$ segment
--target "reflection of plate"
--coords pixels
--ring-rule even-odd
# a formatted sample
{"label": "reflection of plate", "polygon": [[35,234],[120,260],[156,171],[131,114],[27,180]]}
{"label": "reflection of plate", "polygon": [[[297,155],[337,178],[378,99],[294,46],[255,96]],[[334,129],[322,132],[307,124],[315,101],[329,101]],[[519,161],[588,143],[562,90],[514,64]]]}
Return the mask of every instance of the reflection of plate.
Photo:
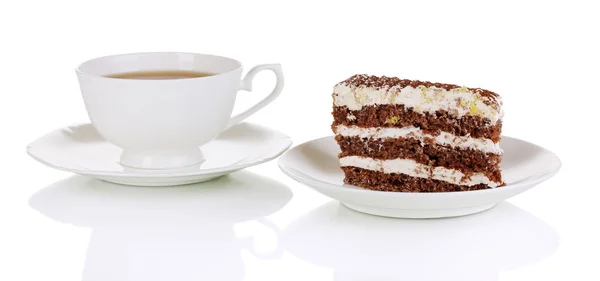
{"label": "reflection of plate", "polygon": [[530,264],[552,254],[557,248],[559,241],[558,234],[549,226],[539,219],[509,203],[502,203],[490,211],[470,216],[447,219],[425,220],[402,220],[370,216],[352,211],[335,202],[330,202],[318,208],[297,220],[284,230],[282,239],[284,248],[296,256],[316,264],[335,269],[336,280],[496,280],[500,272]]}
{"label": "reflection of plate", "polygon": [[340,150],[333,137],[326,137],[310,141],[299,145],[286,152],[279,160],[279,165],[282,171],[292,178],[313,188],[319,192],[331,198],[338,200],[350,208],[361,212],[383,216],[410,218],[428,218],[457,216],[476,213],[486,210],[504,200],[521,193],[555,175],[561,166],[561,161],[551,152],[539,146],[517,139],[503,136],[500,144],[505,152],[501,165],[502,175],[507,185],[500,188],[472,191],[456,192],[424,193],[386,192],[364,189],[343,183],[344,175],[339,165],[338,154]]}
{"label": "reflection of plate", "polygon": [[93,229],[88,248],[82,279],[86,281],[127,280],[243,280],[245,270],[240,251],[245,249],[259,258],[278,258],[283,252],[278,242],[275,249],[255,249],[252,237],[237,237],[233,227],[236,222],[254,219],[273,232],[279,240],[280,233],[277,227],[263,218],[281,209],[293,197],[289,188],[275,181],[246,171],[242,171],[208,182],[192,185],[162,188],[123,186],[78,176],[71,177],[43,189],[31,197],[30,205],[44,215],[55,220]]}

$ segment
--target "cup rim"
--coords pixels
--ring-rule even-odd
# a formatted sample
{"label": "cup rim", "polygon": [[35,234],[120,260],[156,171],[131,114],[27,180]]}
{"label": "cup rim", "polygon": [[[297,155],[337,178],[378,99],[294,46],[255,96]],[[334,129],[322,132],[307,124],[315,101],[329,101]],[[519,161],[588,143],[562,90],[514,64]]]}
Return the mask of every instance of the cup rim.
{"label": "cup rim", "polygon": [[84,65],[93,61],[112,58],[123,56],[140,55],[172,54],[178,54],[198,56],[203,56],[212,57],[220,59],[230,60],[236,63],[237,67],[231,70],[215,74],[209,76],[197,77],[178,79],[174,79],[156,80],[128,79],[128,81],[133,81],[137,82],[150,81],[156,82],[157,81],[166,82],[182,80],[211,79],[209,78],[217,77],[236,71],[243,68],[243,66],[241,62],[235,59],[228,57],[218,55],[203,53],[188,52],[170,51],[151,51],[147,52],[139,52],[121,53],[109,55],[101,56],[89,59],[82,62],[77,65],[75,69],[76,73],[82,75],[90,76],[102,79],[117,80],[124,80],[124,79],[105,76],[84,71],[81,69]]}

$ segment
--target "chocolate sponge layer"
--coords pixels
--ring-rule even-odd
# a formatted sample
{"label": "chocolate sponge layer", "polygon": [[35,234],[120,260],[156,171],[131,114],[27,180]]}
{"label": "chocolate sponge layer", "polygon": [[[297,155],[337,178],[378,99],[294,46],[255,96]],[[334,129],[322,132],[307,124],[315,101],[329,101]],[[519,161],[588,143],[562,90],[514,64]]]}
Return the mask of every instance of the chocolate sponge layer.
{"label": "chocolate sponge layer", "polygon": [[472,150],[459,149],[446,147],[433,143],[433,140],[421,144],[419,140],[408,138],[395,138],[371,139],[356,137],[348,137],[337,135],[335,138],[342,151],[338,157],[354,156],[358,156],[384,160],[399,159],[410,159],[422,164],[435,167],[439,166],[460,171],[466,175],[470,175],[474,173],[482,173],[492,181],[497,182],[501,182],[501,172],[499,166],[501,159],[501,155]]}
{"label": "chocolate sponge layer", "polygon": [[[361,127],[403,127],[412,126],[417,127],[426,132],[433,135],[439,135],[440,131],[451,133],[458,136],[470,136],[476,138],[487,138],[496,143],[500,140],[502,125],[500,120],[492,125],[490,120],[477,116],[466,115],[458,118],[446,111],[440,110],[434,113],[420,113],[413,110],[402,105],[378,105],[374,106],[365,106],[358,110],[351,110],[345,106],[334,106],[332,114],[334,118],[333,126],[342,125],[350,126],[355,125]],[[348,116],[354,116],[349,119]]]}
{"label": "chocolate sponge layer", "polygon": [[394,173],[388,174],[355,167],[341,167],[345,174],[345,183],[361,187],[372,190],[394,192],[447,192],[464,191],[486,189],[491,188],[484,184],[472,185],[474,186],[459,185],[437,180],[413,177],[403,174],[398,174]]}

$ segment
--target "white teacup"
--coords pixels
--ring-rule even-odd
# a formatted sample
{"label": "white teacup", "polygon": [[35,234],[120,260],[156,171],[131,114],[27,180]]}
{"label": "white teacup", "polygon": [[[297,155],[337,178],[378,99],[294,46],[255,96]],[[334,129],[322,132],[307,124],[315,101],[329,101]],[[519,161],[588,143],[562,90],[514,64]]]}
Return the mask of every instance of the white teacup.
{"label": "white teacup", "polygon": [[[121,164],[126,167],[145,169],[170,169],[191,166],[201,163],[204,159],[199,147],[209,142],[225,130],[245,119],[271,102],[281,93],[284,81],[280,64],[259,65],[249,70],[245,77],[241,80],[242,64],[234,59],[212,55],[174,52],[153,52],[115,55],[93,59],[82,63],[76,70],[86,109],[93,125],[106,140],[122,148]],[[277,80],[275,87],[267,97],[240,114],[231,117],[238,90],[252,91],[252,78],[261,70],[271,70],[276,74]],[[162,80],[145,80],[110,78],[105,76],[121,73],[150,71],[181,70],[215,73],[205,77]]]}

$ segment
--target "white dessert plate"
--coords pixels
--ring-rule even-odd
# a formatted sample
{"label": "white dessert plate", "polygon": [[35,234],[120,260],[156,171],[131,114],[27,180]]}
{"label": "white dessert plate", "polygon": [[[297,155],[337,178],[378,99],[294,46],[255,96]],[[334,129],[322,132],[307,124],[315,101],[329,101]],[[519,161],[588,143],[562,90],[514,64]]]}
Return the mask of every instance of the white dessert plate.
{"label": "white dessert plate", "polygon": [[555,175],[561,167],[561,162],[555,154],[539,146],[514,138],[503,136],[500,145],[505,152],[501,164],[502,176],[507,185],[499,188],[473,191],[430,193],[412,193],[373,191],[343,183],[344,174],[340,168],[337,156],[340,150],[332,135],[304,143],[289,150],[279,159],[279,166],[284,173],[299,182],[308,185],[324,195],[339,201],[351,209],[365,213],[382,216],[404,218],[433,218],[458,216],[476,213],[489,209],[504,200],[521,193]]}
{"label": "white dessert plate", "polygon": [[169,186],[187,184],[207,181],[242,169],[269,161],[279,156],[291,146],[292,142],[289,137],[277,131],[249,123],[243,123],[233,127],[219,135],[216,139],[201,147],[205,160],[199,165],[181,169],[165,170],[145,170],[128,168],[119,164],[121,149],[102,138],[91,124],[82,124],[58,129],[36,140],[27,146],[27,153],[38,161],[50,167],[119,184],[145,186]]}

